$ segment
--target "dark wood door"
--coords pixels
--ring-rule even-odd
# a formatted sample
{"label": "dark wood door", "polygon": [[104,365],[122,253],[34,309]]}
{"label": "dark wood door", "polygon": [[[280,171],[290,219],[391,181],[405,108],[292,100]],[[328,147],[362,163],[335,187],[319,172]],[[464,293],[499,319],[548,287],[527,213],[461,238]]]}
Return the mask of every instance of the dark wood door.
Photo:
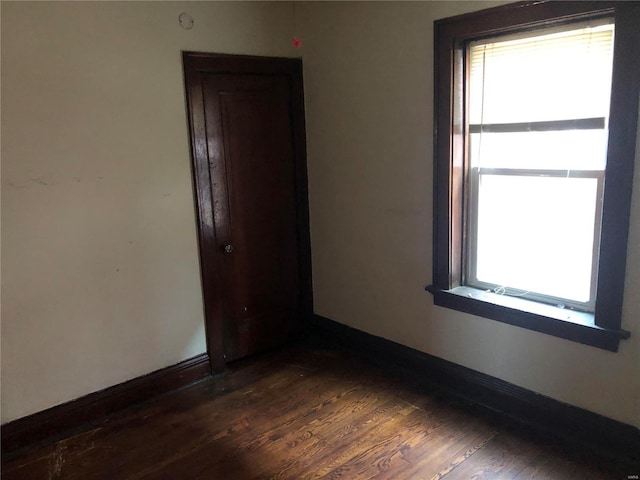
{"label": "dark wood door", "polygon": [[[289,334],[300,324],[309,305],[308,261],[302,253],[308,250],[308,226],[306,202],[306,170],[300,157],[299,126],[295,106],[302,100],[293,98],[298,92],[289,72],[230,72],[201,68],[197,73],[198,81],[190,83],[186,57],[185,68],[192,126],[192,139],[200,222],[201,257],[209,349],[212,359],[222,356],[221,364],[270,348],[284,342]],[[212,269],[210,283],[205,278],[205,269]]]}

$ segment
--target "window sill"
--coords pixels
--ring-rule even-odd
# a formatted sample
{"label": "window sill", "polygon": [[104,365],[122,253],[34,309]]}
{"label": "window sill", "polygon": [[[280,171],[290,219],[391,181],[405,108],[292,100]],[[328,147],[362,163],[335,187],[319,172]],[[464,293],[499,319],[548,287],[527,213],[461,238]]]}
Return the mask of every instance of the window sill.
{"label": "window sill", "polygon": [[425,289],[433,294],[436,305],[491,319],[576,342],[616,352],[621,339],[629,339],[630,333],[623,330],[613,330],[600,327],[594,324],[594,315],[587,313],[560,308],[514,297],[500,295],[469,287],[458,287],[448,290],[443,290],[431,285]]}

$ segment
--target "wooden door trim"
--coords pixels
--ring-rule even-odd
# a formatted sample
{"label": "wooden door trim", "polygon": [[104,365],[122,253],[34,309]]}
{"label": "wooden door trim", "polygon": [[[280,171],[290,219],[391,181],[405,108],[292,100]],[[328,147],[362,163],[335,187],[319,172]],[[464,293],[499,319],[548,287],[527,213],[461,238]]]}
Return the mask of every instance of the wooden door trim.
{"label": "wooden door trim", "polygon": [[211,183],[225,181],[217,170],[209,168],[208,153],[204,120],[205,116],[201,73],[275,75],[287,76],[290,86],[291,110],[296,201],[298,223],[297,227],[299,251],[302,321],[308,321],[313,313],[310,243],[306,157],[306,143],[304,113],[304,100],[301,59],[187,52],[183,52],[183,65],[191,151],[191,159],[198,234],[198,241],[204,308],[207,349],[213,372],[224,371],[222,304],[222,270],[223,254],[214,229]]}

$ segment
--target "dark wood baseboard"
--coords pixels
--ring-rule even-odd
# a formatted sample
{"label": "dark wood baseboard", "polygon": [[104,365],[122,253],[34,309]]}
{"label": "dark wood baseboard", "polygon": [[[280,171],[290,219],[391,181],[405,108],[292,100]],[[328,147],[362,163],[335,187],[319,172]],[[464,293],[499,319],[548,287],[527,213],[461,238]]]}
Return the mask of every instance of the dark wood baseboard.
{"label": "dark wood baseboard", "polygon": [[108,415],[159,395],[167,393],[193,383],[210,375],[210,364],[208,355],[205,353],[171,366],[105,389],[4,424],[0,427],[2,456],[9,455],[28,447],[61,438],[96,424],[105,419]]}
{"label": "dark wood baseboard", "polygon": [[314,316],[311,326],[311,337],[318,341],[324,341],[364,357],[377,364],[391,368],[399,374],[415,383],[425,383],[439,386],[459,397],[497,412],[504,416],[542,432],[597,451],[610,457],[636,465],[640,463],[640,429],[635,427],[565,403],[499,379],[367,333],[352,328],[320,316]]}

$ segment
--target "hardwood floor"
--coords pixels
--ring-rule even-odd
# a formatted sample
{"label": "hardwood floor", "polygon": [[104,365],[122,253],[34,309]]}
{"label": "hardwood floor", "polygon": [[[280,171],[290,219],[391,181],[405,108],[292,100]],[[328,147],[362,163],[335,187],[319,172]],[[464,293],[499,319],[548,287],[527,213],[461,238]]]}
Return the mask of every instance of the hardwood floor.
{"label": "hardwood floor", "polygon": [[392,373],[335,349],[297,345],[232,364],[226,373],[114,415],[96,427],[66,439],[3,459],[2,478],[6,480],[23,479],[238,479],[423,479],[427,480],[486,479],[548,479],[552,480],[623,479],[635,474],[625,466],[537,434],[474,405],[452,398],[438,389],[406,381]]}

